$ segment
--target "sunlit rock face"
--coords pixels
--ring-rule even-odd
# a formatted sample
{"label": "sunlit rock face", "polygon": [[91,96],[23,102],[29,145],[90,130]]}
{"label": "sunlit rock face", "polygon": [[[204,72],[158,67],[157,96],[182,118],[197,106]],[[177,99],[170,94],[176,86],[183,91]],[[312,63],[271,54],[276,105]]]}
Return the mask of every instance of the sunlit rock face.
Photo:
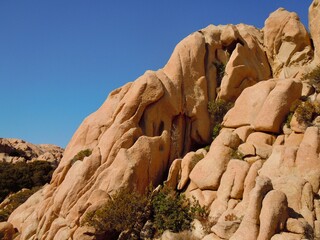
{"label": "sunlit rock face", "polygon": [[[284,130],[283,124],[293,102],[301,97],[303,85],[299,77],[309,68],[319,52],[319,36],[317,27],[310,28],[314,49],[308,34],[296,15],[280,8],[267,19],[263,31],[245,24],[220,26],[211,25],[188,36],[178,44],[166,65],[158,71],[149,71],[134,81],[112,92],[100,108],[84,120],[72,138],[66,149],[62,160],[53,175],[51,183],[36,193],[25,203],[12,213],[8,221],[20,232],[20,239],[89,239],[88,232],[93,231],[81,226],[84,214],[99,207],[110,199],[110,195],[122,187],[142,192],[151,183],[156,186],[166,180],[169,185],[182,191],[189,197],[193,196],[209,208],[213,226],[205,239],[243,239],[244,233],[247,239],[284,239],[288,237],[306,237],[309,233],[316,234],[316,226],[320,226],[320,204],[317,199],[319,188],[319,128],[309,127],[297,133],[290,128]],[[208,102],[218,99],[235,102],[235,106],[226,115],[223,123],[224,127],[217,138],[211,143],[212,123],[208,111]],[[318,1],[314,1],[310,8],[310,25],[319,19]],[[91,149],[93,153],[81,161],[71,161],[80,150]],[[211,144],[209,151],[198,149]],[[195,164],[191,164],[195,157],[200,161]],[[233,220],[227,220],[233,215]]]}

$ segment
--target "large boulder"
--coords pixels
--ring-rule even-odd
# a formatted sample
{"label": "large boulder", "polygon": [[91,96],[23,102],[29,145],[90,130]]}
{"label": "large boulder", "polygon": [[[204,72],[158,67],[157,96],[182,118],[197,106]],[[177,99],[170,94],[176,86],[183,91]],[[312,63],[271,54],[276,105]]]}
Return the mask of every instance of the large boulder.
{"label": "large boulder", "polygon": [[301,70],[302,66],[311,61],[313,53],[309,36],[307,31],[301,22],[297,14],[293,12],[290,12],[280,7],[277,11],[273,12],[265,22],[265,25],[263,29],[264,35],[264,43],[269,62],[272,68],[273,76],[283,78],[295,77]]}
{"label": "large boulder", "polygon": [[217,190],[220,184],[221,177],[226,170],[231,157],[232,152],[239,146],[241,141],[237,134],[236,134],[231,131],[223,131],[213,142],[208,153],[193,169],[190,174],[190,178],[192,182],[196,184],[201,190]]}
{"label": "large boulder", "polygon": [[256,131],[260,131],[278,133],[280,132],[281,126],[290,110],[291,104],[301,96],[302,84],[294,79],[274,79],[271,80],[260,82],[255,85],[244,90],[235,103],[235,106],[225,116],[223,124],[226,127],[234,128],[248,125],[253,127]]}
{"label": "large boulder", "polygon": [[313,0],[313,1],[309,8],[309,26],[310,32],[313,42],[313,44],[315,48],[315,59],[316,57],[319,64],[320,62],[320,31],[319,27],[320,19],[320,11],[319,7],[320,3],[319,0]]}

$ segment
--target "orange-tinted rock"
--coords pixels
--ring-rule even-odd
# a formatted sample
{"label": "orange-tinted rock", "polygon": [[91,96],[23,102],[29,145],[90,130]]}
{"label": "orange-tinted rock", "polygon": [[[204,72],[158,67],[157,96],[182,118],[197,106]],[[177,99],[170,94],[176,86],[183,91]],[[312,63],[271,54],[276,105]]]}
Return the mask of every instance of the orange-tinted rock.
{"label": "orange-tinted rock", "polygon": [[318,60],[319,62],[320,60],[320,31],[319,27],[320,15],[319,5],[320,6],[319,0],[313,0],[309,8],[309,26],[310,32],[313,42],[315,49],[315,54]]}
{"label": "orange-tinted rock", "polygon": [[263,29],[264,35],[264,43],[266,47],[266,50],[270,65],[271,65],[274,77],[286,77],[284,78],[295,77],[299,72],[299,68],[301,71],[301,66],[305,64],[311,60],[313,54],[310,39],[307,31],[300,21],[299,17],[293,12],[289,12],[280,7],[277,11],[273,12],[265,22],[265,25]]}
{"label": "orange-tinted rock", "polygon": [[237,100],[234,107],[225,116],[223,124],[226,127],[236,127],[251,125],[257,131],[272,132],[277,133],[280,131],[281,125],[284,121],[288,113],[293,102],[300,97],[302,84],[291,79],[281,79],[275,80],[276,79],[260,82],[253,86],[245,89],[241,95]]}

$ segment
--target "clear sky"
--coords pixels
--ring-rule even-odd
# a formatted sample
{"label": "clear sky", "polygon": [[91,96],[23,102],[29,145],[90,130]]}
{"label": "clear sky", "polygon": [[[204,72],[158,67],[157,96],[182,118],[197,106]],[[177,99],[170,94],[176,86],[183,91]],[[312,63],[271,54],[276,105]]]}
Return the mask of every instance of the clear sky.
{"label": "clear sky", "polygon": [[155,70],[162,68],[170,56],[176,44],[189,34],[210,24],[246,23],[261,28],[269,14],[280,7],[297,12],[303,23],[307,26],[307,12],[312,0],[233,0],[225,1],[203,0],[136,0],[18,0],[0,0],[0,137],[20,138],[35,143],[52,143],[65,147],[84,118],[98,108],[112,90],[134,80],[148,69]]}

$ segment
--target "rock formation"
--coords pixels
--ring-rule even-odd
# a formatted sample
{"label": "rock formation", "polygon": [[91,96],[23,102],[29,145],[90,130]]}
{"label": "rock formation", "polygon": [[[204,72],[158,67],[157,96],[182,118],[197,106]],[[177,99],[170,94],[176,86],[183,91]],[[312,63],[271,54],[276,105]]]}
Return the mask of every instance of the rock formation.
{"label": "rock formation", "polygon": [[[320,46],[319,25],[320,13],[317,0],[310,6],[310,28],[313,45],[306,30],[295,13],[280,9],[271,14],[262,30],[246,25],[209,26],[190,35],[179,43],[165,67],[155,72],[149,71],[136,80],[110,93],[106,101],[97,111],[86,118],[74,135],[67,147],[64,156],[54,174],[51,183],[35,194],[12,214],[8,221],[19,231],[21,240],[30,239],[93,239],[92,230],[81,226],[85,213],[100,207],[116,191],[122,187],[143,191],[151,183],[156,186],[166,180],[166,184],[186,193],[189,198],[193,196],[210,209],[211,232],[202,239],[298,239],[320,237],[320,205],[319,198],[320,162],[320,136],[318,127],[310,126],[295,131],[293,120],[289,126],[284,125],[292,104],[306,92],[306,97],[314,93],[312,99],[320,99],[315,91],[306,91],[300,76],[311,69],[319,59]],[[213,124],[210,120],[207,105],[218,98],[235,102],[235,106],[225,116],[222,129],[219,135],[212,143],[208,152],[200,148],[210,143]],[[71,161],[80,150],[91,149],[93,153],[81,161]],[[242,154],[242,158],[234,159],[237,152]]]}
{"label": "rock formation", "polygon": [[0,138],[0,162],[8,162],[12,163],[19,162],[25,162],[38,160],[51,162],[57,164],[60,160],[62,158],[64,149],[55,145],[49,144],[42,144],[36,145],[19,139],[5,138]]}

